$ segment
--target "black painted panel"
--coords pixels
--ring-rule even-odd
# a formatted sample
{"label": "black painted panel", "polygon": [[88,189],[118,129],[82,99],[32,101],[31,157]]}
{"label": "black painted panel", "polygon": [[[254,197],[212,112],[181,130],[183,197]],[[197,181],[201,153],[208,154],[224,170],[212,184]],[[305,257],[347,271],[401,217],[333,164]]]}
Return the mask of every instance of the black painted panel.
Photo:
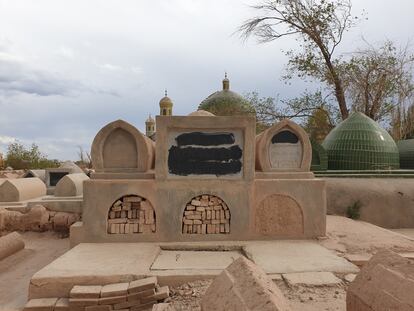
{"label": "black painted panel", "polygon": [[286,131],[282,131],[273,136],[272,140],[272,144],[279,143],[292,143],[294,144],[298,142],[299,140],[297,136],[293,133],[289,131],[285,130]]}
{"label": "black painted panel", "polygon": [[199,147],[191,147],[181,148],[176,146],[172,146],[169,150],[169,165],[177,162],[186,161],[190,159],[194,161],[222,161],[237,160],[241,159],[242,155],[242,151],[239,146],[232,146],[228,148],[220,147],[213,148]]}
{"label": "black painted panel", "polygon": [[184,133],[176,137],[177,145],[180,146],[196,145],[203,146],[217,146],[225,144],[235,144],[235,139],[233,133],[212,133],[194,132],[189,133]]}

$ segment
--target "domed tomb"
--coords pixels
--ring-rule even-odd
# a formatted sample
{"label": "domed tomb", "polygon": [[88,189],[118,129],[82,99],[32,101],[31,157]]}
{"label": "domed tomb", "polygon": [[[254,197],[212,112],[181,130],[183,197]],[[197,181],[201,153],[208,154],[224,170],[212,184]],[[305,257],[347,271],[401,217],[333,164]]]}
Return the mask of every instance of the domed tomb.
{"label": "domed tomb", "polygon": [[402,140],[397,142],[398,150],[399,148],[400,160],[400,168],[405,169],[414,169],[414,139],[408,139],[406,140]]}
{"label": "domed tomb", "polygon": [[328,170],[368,170],[399,169],[399,152],[396,144],[390,135],[373,120],[367,116],[359,112],[355,112],[331,131],[325,139],[322,145],[328,153]]}
{"label": "domed tomb", "polygon": [[230,90],[230,82],[226,75],[222,82],[223,84],[223,89],[212,94],[202,101],[198,108],[200,110],[204,110],[209,112],[217,116],[245,115],[250,113],[254,113],[254,109],[250,103],[244,98],[240,95]]}

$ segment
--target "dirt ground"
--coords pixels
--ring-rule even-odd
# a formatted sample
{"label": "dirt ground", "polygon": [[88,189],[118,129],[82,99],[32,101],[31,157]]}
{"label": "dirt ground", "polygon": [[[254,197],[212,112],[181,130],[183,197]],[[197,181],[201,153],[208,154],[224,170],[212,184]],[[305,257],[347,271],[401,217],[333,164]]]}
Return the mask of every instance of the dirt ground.
{"label": "dirt ground", "polygon": [[41,233],[27,232],[21,234],[25,242],[25,249],[1,261],[0,262],[0,311],[21,311],[27,300],[28,287],[32,275],[51,262],[55,259],[59,257],[69,249],[69,238],[61,239],[58,234],[50,232]]}
{"label": "dirt ground", "polygon": [[[69,247],[69,238],[60,238],[57,234],[48,232],[44,233],[27,232],[22,234],[26,244],[26,248],[0,262],[0,311],[20,311],[26,302],[29,282],[33,274],[67,251]],[[382,248],[386,248],[399,252],[414,252],[414,241],[398,233],[391,232],[364,222],[355,221],[337,216],[327,216],[327,238],[319,240],[321,245],[336,252],[341,256],[348,254],[371,254]],[[341,285],[330,287],[323,286],[317,287],[296,286],[291,288],[282,280],[277,280],[276,283],[289,301],[293,310],[304,311],[346,311],[345,301],[347,282],[344,281]],[[193,310],[200,310],[199,301],[212,281],[198,281],[171,288],[171,297],[168,299],[178,311]],[[344,279],[344,275],[336,275],[340,278]]]}

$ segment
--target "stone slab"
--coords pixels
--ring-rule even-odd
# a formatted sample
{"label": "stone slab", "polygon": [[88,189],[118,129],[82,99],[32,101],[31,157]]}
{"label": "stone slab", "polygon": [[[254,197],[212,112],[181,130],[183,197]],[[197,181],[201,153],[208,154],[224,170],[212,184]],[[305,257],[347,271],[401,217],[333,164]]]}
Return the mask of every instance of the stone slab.
{"label": "stone slab", "polygon": [[334,286],[338,285],[343,282],[338,278],[331,272],[305,272],[303,273],[297,273],[283,274],[283,279],[291,286],[296,286],[300,285],[305,286]]}
{"label": "stone slab", "polygon": [[116,283],[114,284],[109,284],[102,287],[101,292],[101,296],[102,298],[106,297],[110,297],[125,296],[127,295],[128,287],[129,287],[129,283]]}
{"label": "stone slab", "polygon": [[311,272],[325,272],[348,273],[356,273],[360,271],[356,266],[316,243],[312,241],[282,241],[262,242],[250,243],[243,248],[248,257],[251,259],[269,274],[282,273]]}
{"label": "stone slab", "polygon": [[70,292],[70,298],[99,298],[101,292],[102,286],[83,286],[75,285]]}
{"label": "stone slab", "polygon": [[30,299],[34,298],[55,297],[69,297],[69,293],[74,285],[103,285],[120,282],[127,282],[142,278],[149,274],[149,269],[160,249],[157,244],[143,243],[95,243],[91,244],[85,243],[75,247],[36,273],[32,278],[29,287],[29,295]]}
{"label": "stone slab", "polygon": [[56,298],[43,298],[41,299],[33,299],[29,300],[25,306],[24,311],[53,311],[54,308],[58,299]]}
{"label": "stone slab", "polygon": [[162,250],[151,267],[151,270],[192,270],[203,269],[207,270],[211,269],[215,270],[220,269],[224,269],[243,254],[237,251],[178,251]]}

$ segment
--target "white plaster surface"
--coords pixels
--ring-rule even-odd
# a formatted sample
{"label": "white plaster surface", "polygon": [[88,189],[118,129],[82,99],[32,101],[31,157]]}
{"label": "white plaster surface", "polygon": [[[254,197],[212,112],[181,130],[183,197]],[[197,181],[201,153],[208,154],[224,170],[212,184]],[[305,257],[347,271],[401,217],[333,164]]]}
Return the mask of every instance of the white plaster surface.
{"label": "white plaster surface", "polygon": [[278,143],[270,144],[269,149],[269,156],[272,168],[290,169],[293,168],[300,168],[301,164],[303,149],[302,151],[302,146],[300,142],[294,144],[290,143]]}
{"label": "white plaster surface", "polygon": [[151,270],[192,270],[196,269],[211,270],[224,269],[234,261],[241,256],[241,253],[236,251],[178,251],[162,250],[151,267]]}
{"label": "white plaster surface", "polygon": [[245,246],[244,250],[253,261],[265,270],[269,274],[280,273],[313,272],[324,271],[342,273],[352,273],[360,271],[357,267],[345,259],[338,256],[332,252],[312,241],[298,241],[282,241],[262,242],[250,243]]}

